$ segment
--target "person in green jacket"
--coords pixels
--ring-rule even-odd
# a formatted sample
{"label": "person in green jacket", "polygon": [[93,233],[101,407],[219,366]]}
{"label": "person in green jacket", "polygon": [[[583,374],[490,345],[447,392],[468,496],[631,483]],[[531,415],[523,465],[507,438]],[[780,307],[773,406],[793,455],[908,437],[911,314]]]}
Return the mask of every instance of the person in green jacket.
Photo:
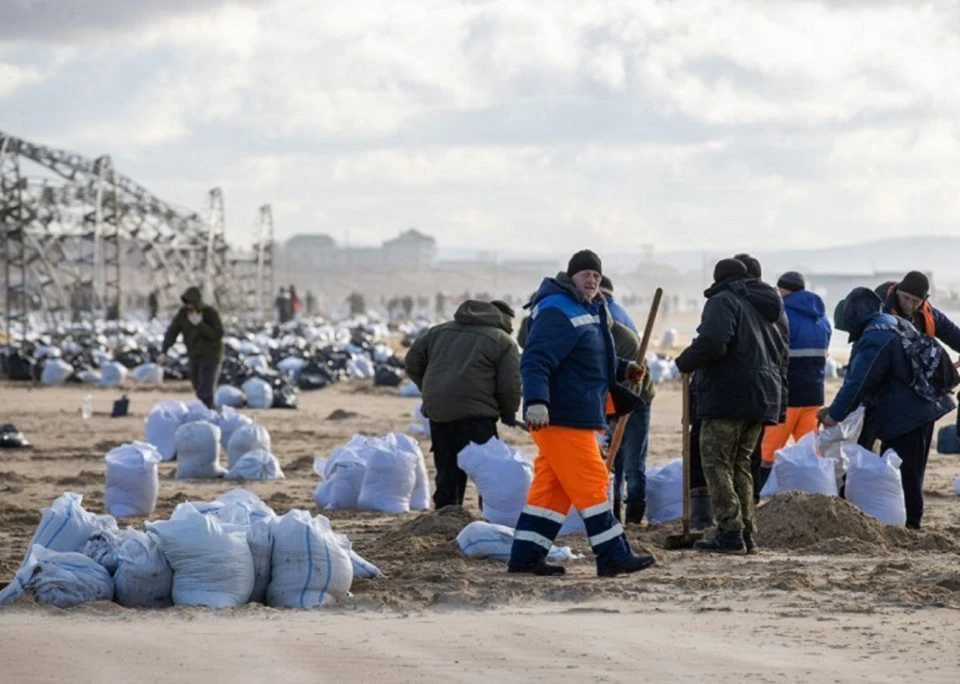
{"label": "person in green jacket", "polygon": [[471,442],[482,445],[497,435],[497,418],[509,425],[516,425],[515,416],[521,402],[520,359],[519,349],[511,336],[514,311],[503,301],[466,300],[457,310],[452,321],[434,326],[416,340],[405,357],[405,367],[408,375],[423,393],[423,415],[430,420],[432,447],[437,472],[434,505],[438,509],[448,505],[462,505],[468,476],[457,466],[458,453]]}
{"label": "person in green jacket", "polygon": [[200,289],[196,287],[189,287],[181,297],[182,306],[174,317],[167,330],[163,342],[159,363],[163,362],[165,354],[181,334],[187,350],[191,383],[198,399],[210,408],[214,408],[214,397],[224,350],[223,342],[224,332],[220,316],[216,309],[204,303]]}

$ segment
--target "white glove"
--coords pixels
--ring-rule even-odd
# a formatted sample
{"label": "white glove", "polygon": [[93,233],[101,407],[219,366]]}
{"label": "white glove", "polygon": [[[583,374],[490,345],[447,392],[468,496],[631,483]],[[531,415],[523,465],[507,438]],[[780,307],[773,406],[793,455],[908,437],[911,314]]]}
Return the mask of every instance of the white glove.
{"label": "white glove", "polygon": [[549,426],[549,414],[548,407],[544,404],[536,404],[528,407],[525,414],[525,421],[528,427],[531,431],[543,428]]}
{"label": "white glove", "polygon": [[196,313],[188,314],[188,319],[191,324],[195,326],[200,324],[203,319],[202,313],[197,312]]}

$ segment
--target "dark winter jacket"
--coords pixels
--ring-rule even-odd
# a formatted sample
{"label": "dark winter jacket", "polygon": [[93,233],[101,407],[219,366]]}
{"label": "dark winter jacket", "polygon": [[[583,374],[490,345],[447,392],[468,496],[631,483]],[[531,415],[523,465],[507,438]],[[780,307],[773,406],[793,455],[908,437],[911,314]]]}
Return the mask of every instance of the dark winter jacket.
{"label": "dark winter jacket", "polygon": [[794,407],[823,406],[824,399],[825,364],[832,332],[830,323],[826,316],[824,303],[819,296],[806,290],[787,294],[783,299],[787,317],[789,322],[790,356],[788,375],[788,405]]}
{"label": "dark winter jacket", "polygon": [[604,429],[607,425],[606,406],[608,394],[613,398],[615,415],[631,411],[640,405],[640,398],[621,385],[628,360],[616,357],[613,338],[608,325],[608,311],[601,301],[583,301],[571,279],[564,273],[544,280],[535,296],[527,340],[521,359],[524,405],[545,404],[549,407],[551,425],[584,428]]}
{"label": "dark winter jacket", "polygon": [[[190,361],[222,361],[224,348],[223,343],[224,331],[219,313],[213,307],[203,303],[200,288],[190,286],[180,298],[185,306],[180,308],[167,329],[161,350],[164,354],[176,341],[178,336],[182,334]],[[196,326],[189,321],[185,305],[193,305],[202,316],[202,321]]]}
{"label": "dark winter jacket", "polygon": [[704,293],[707,298],[697,336],[689,347],[677,357],[676,364],[682,373],[697,371],[695,383],[697,418],[757,421],[776,425],[782,418],[788,349],[783,303],[778,292],[772,287],[756,279],[733,278],[716,283]]}
{"label": "dark winter jacket", "polygon": [[[933,328],[933,336],[955,351],[960,353],[960,328],[939,310],[931,306],[928,301],[924,301],[924,306],[917,310],[909,320],[918,331],[930,334],[929,326]],[[875,289],[875,293],[884,301],[883,311],[902,318],[906,318],[900,309],[896,289],[897,282],[885,282]]]}
{"label": "dark winter jacket", "polygon": [[415,341],[404,358],[407,374],[422,391],[424,415],[431,420],[442,423],[474,417],[494,418],[503,417],[511,423],[520,405],[519,351],[511,335],[511,319],[490,302],[467,300],[458,307],[453,320],[433,327]]}
{"label": "dark winter jacket", "polygon": [[911,389],[912,371],[902,347],[895,317],[881,312],[882,300],[874,291],[862,287],[856,289],[846,298],[843,313],[844,330],[849,331],[853,345],[850,362],[843,385],[830,406],[829,413],[834,420],[841,421],[862,403],[867,407],[867,420],[879,440],[888,441],[934,421],[954,408],[953,399],[947,394],[935,401],[925,400]]}

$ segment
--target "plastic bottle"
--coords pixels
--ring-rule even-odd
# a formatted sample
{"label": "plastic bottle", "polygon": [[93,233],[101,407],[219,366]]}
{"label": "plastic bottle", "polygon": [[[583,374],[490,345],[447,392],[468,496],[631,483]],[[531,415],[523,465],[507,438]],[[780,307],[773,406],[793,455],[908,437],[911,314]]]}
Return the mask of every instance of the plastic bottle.
{"label": "plastic bottle", "polygon": [[81,410],[82,419],[87,420],[91,418],[93,414],[93,408],[92,395],[88,392],[83,399]]}

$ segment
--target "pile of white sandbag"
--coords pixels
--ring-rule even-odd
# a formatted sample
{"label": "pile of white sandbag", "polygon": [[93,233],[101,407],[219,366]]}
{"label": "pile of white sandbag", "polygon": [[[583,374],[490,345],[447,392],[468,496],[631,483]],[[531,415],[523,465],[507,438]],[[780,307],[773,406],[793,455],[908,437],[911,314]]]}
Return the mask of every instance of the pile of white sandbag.
{"label": "pile of white sandbag", "polygon": [[404,513],[413,510],[425,510],[430,507],[429,484],[424,457],[416,441],[408,436],[398,433],[390,433],[381,438],[356,435],[345,445],[334,450],[329,458],[318,457],[314,464],[314,471],[325,479],[315,490],[314,499],[319,507],[330,510],[355,508],[393,513]]}

